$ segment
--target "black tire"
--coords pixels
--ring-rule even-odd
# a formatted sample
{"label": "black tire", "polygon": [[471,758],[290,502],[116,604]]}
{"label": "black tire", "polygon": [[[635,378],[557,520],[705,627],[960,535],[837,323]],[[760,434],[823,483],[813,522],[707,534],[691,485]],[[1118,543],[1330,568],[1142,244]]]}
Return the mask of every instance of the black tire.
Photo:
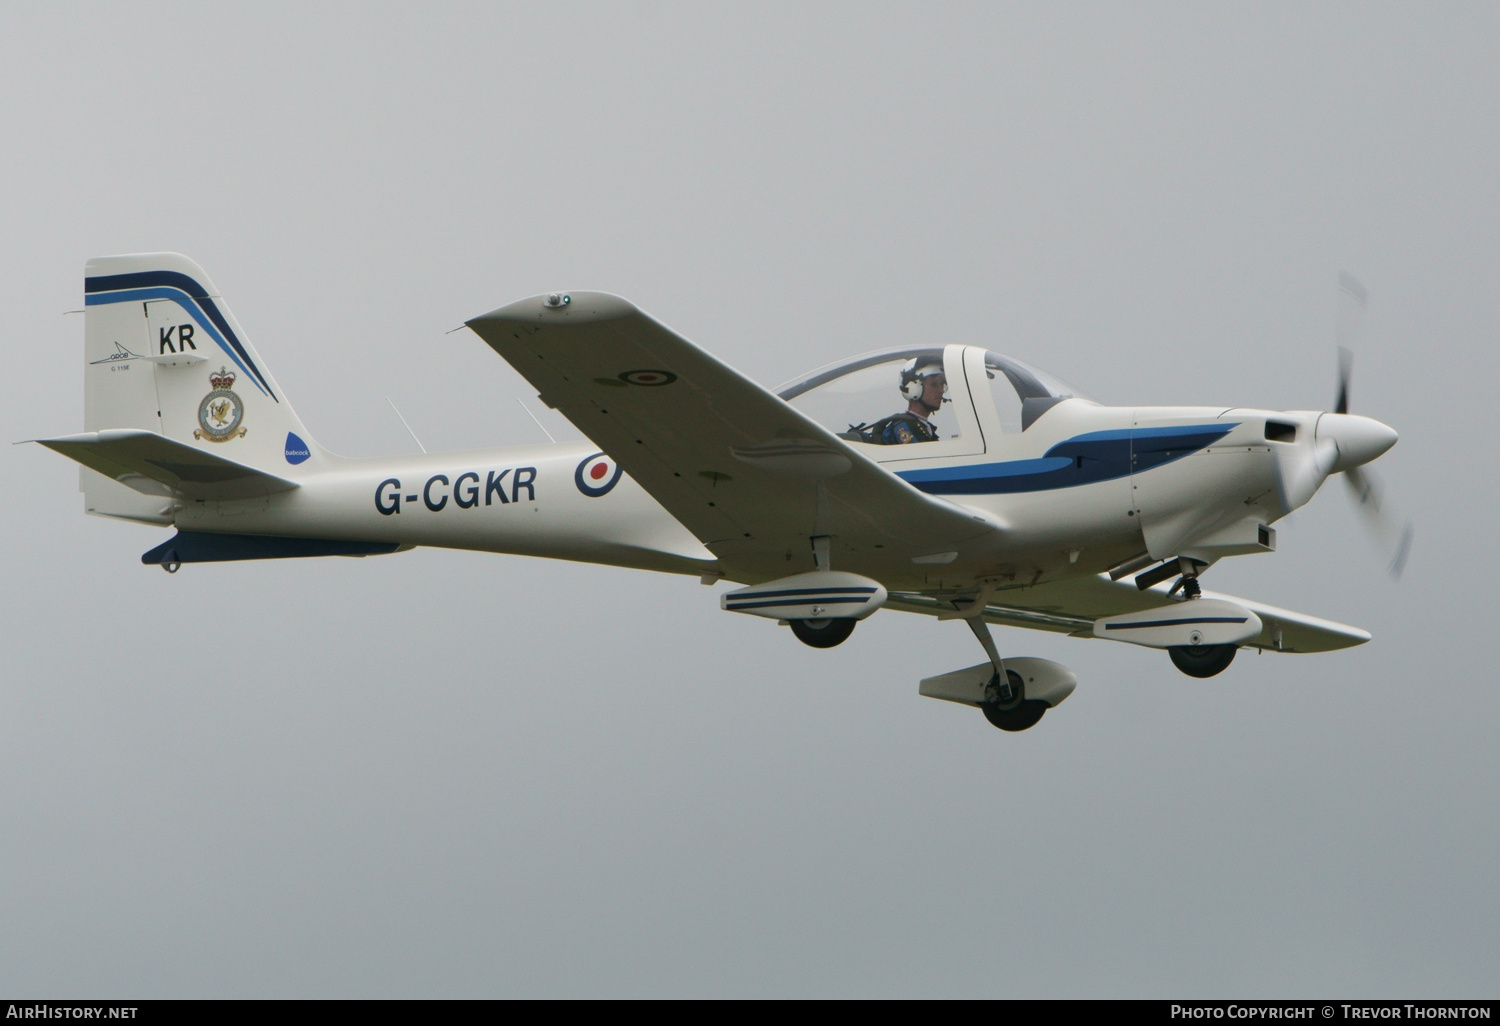
{"label": "black tire", "polygon": [[793,620],[789,621],[793,634],[803,643],[816,648],[831,648],[843,643],[852,633],[857,621],[851,618],[830,618],[822,620]]}
{"label": "black tire", "polygon": [[1230,644],[1221,645],[1168,647],[1168,652],[1173,664],[1183,673],[1196,678],[1207,678],[1217,675],[1228,667],[1233,660],[1237,651],[1237,646]]}
{"label": "black tire", "polygon": [[1048,707],[1045,703],[1038,700],[1026,700],[1010,710],[1001,710],[987,703],[980,707],[991,724],[1000,729],[1009,732],[1018,732],[1028,729],[1041,720]]}
{"label": "black tire", "polygon": [[1030,728],[1040,721],[1048,707],[1043,701],[1024,698],[1024,682],[1018,673],[1012,670],[1007,672],[1013,693],[1016,697],[1010,704],[1004,705],[998,702],[982,702],[980,707],[986,718],[994,727],[1009,732],[1019,732]]}

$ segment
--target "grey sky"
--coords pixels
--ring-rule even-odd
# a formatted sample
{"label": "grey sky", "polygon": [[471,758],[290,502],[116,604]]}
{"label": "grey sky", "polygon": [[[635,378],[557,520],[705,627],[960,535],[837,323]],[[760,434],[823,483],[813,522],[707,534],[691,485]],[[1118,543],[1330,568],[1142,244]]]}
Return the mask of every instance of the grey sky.
{"label": "grey sky", "polygon": [[1419,531],[1405,580],[1393,586],[1335,482],[1280,529],[1280,553],[1216,566],[1208,586],[1369,628],[1371,645],[1321,657],[1246,656],[1208,683],[1180,676],[1162,653],[1002,629],[1003,651],[1062,660],[1080,673],[1079,691],[1028,734],[1001,735],[977,713],[916,696],[918,678],[979,661],[964,627],[885,611],[824,653],[763,622],[725,615],[697,581],[518,558],[422,550],[391,557],[191,566],[172,578],[137,561],[164,533],[83,516],[74,465],[33,445],[7,449],[0,522],[0,993],[51,995],[1243,995],[1494,996],[1500,935],[1497,699],[1485,608],[1493,595],[1500,194],[1500,12],[1492,5],[1327,5],[435,5],[10,5],[0,17],[0,253],[10,310],[2,432],[9,441],[82,429],[80,278],[90,255],[174,248],[203,263],[320,443],[355,456],[411,449],[387,393],[430,448],[544,442],[513,397],[539,405],[518,376],[458,323],[505,302],[556,287],[619,292],[768,386],[847,354],[915,341],[980,341],[1073,381],[1103,401],[1326,408],[1334,399],[1335,284],[1345,267],[1371,290],[1352,403],[1403,434],[1378,468]]}

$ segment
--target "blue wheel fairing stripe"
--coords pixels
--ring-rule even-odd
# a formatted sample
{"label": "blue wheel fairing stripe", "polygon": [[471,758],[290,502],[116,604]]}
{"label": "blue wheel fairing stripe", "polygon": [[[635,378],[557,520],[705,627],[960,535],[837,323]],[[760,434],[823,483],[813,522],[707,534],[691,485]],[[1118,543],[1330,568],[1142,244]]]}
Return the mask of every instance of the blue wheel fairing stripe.
{"label": "blue wheel fairing stripe", "polygon": [[[874,593],[875,588],[866,586],[857,587],[809,588],[795,589],[767,592],[755,592],[743,597],[747,599],[756,598],[810,595],[857,594],[869,595]],[[734,596],[729,596],[727,601],[735,601]]]}
{"label": "blue wheel fairing stripe", "polygon": [[152,271],[90,277],[85,278],[86,306],[155,299],[171,299],[182,305],[265,394],[279,402],[266,380],[208,293],[197,281],[182,273],[167,271]]}
{"label": "blue wheel fairing stripe", "polygon": [[1200,617],[1138,622],[1119,624],[1105,624],[1105,630],[1130,629],[1141,629],[1145,628],[1197,624],[1222,623],[1247,623],[1247,617]]}
{"label": "blue wheel fairing stripe", "polygon": [[1155,428],[1110,430],[1082,434],[1054,445],[1040,458],[927,470],[900,471],[896,474],[919,490],[931,494],[1005,494],[1046,490],[1090,484],[1121,478],[1181,459],[1225,437],[1238,423],[1216,423]]}
{"label": "blue wheel fairing stripe", "polygon": [[829,605],[836,604],[861,604],[867,601],[867,597],[850,597],[852,598],[804,599],[795,601],[782,599],[727,605],[727,611],[738,611],[746,609],[785,606],[795,606],[813,604]]}

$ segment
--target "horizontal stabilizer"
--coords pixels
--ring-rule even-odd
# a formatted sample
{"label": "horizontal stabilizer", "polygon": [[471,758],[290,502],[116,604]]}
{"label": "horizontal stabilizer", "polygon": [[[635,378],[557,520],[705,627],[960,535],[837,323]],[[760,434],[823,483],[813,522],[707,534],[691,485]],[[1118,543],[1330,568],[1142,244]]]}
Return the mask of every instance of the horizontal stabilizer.
{"label": "horizontal stabilizer", "polygon": [[171,565],[187,563],[326,556],[360,556],[392,553],[400,546],[390,543],[223,534],[179,531],[174,537],[143,554],[140,561],[147,565]]}
{"label": "horizontal stabilizer", "polygon": [[216,501],[249,498],[296,489],[298,484],[147,430],[126,429],[82,433],[51,439],[42,439],[37,442],[139,492],[150,495]]}

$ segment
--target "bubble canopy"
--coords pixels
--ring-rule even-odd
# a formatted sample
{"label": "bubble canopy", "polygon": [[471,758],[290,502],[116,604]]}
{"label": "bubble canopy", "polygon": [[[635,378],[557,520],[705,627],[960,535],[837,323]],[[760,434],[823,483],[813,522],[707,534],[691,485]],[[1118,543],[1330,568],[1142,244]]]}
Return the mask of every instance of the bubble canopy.
{"label": "bubble canopy", "polygon": [[[945,367],[948,386],[944,402],[967,402],[964,369],[966,351],[975,352],[975,347],[956,345],[944,347],[898,347],[868,353],[820,369],[777,390],[780,397],[848,441],[878,442],[870,430],[907,405],[908,397],[901,391],[903,369],[937,364]],[[1067,398],[1091,399],[1086,394],[1051,375],[1000,353],[982,351],[985,376],[1004,430],[1012,432],[1025,429],[1055,404]],[[941,408],[929,414],[940,440],[959,439],[962,417]],[[969,381],[970,388],[984,388],[984,384]],[[912,409],[923,412],[913,401]]]}

